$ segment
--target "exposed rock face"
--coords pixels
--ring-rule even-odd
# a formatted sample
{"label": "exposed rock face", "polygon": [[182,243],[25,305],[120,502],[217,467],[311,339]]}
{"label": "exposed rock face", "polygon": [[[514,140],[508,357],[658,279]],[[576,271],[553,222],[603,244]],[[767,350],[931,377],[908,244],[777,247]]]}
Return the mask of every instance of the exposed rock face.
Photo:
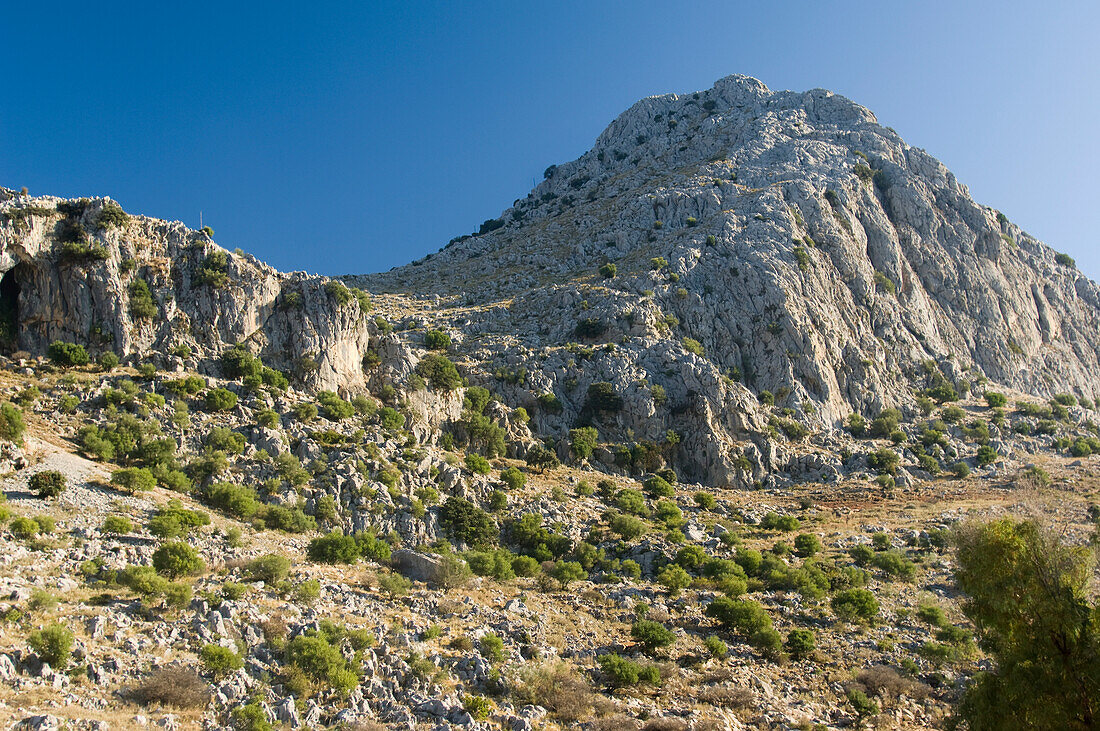
{"label": "exposed rock face", "polygon": [[[886,406],[913,407],[912,388],[937,371],[957,385],[990,381],[1039,395],[1070,392],[1092,399],[1100,394],[1100,290],[1074,267],[992,209],[979,205],[943,165],[877,123],[871,111],[827,91],[773,92],[754,79],[731,75],[703,93],[644,98],[612,123],[582,158],[547,170],[546,181],[475,235],[454,241],[437,254],[389,273],[346,279],[373,292],[392,292],[395,312],[415,305],[426,317],[384,335],[353,296],[345,303],[324,278],[276,272],[247,255],[227,255],[224,288],[201,283],[213,242],[179,224],[134,217],[121,227],[96,225],[104,200],[94,200],[77,213],[27,213],[29,207],[57,209],[58,199],[6,196],[0,228],[0,266],[18,285],[19,347],[40,352],[53,339],[87,342],[137,356],[187,343],[198,358],[210,358],[236,342],[246,342],[272,366],[298,374],[308,387],[358,389],[407,384],[427,324],[450,330],[465,375],[531,412],[533,433],[558,438],[560,455],[569,429],[585,422],[597,426],[601,441],[635,446],[633,452],[603,447],[593,456],[611,469],[628,461],[647,470],[667,461],[689,478],[715,483],[747,483],[798,459],[797,446],[779,436],[759,400],[768,391],[788,418],[815,429],[836,427],[849,412],[874,413]],[[59,260],[60,243],[75,222],[105,249],[105,259]],[[160,312],[153,320],[135,320],[127,304],[135,276],[146,280]],[[458,416],[459,400],[417,401],[427,425]],[[618,400],[602,408],[590,398],[592,385],[607,383]],[[365,376],[361,361],[369,349],[382,363]],[[415,298],[432,295],[441,303],[427,308]]]}
{"label": "exposed rock face", "polygon": [[[364,385],[361,357],[378,331],[354,295],[344,304],[325,287],[327,279],[299,273],[283,274],[247,255],[223,251],[206,234],[189,230],[181,224],[131,215],[125,223],[101,225],[98,221],[104,208],[113,206],[107,198],[68,203],[49,197],[29,199],[6,194],[0,209],[8,215],[0,228],[0,272],[5,273],[8,293],[18,292],[18,347],[40,353],[54,340],[85,343],[95,350],[112,350],[124,356],[166,355],[184,345],[198,361],[215,357],[231,344],[244,343],[276,367],[299,374],[308,385],[318,388],[355,387]],[[145,281],[157,310],[153,317],[136,317],[132,311],[132,288],[137,280]],[[203,267],[224,277],[225,284],[205,283]],[[213,252],[224,255],[224,263],[206,259]]]}

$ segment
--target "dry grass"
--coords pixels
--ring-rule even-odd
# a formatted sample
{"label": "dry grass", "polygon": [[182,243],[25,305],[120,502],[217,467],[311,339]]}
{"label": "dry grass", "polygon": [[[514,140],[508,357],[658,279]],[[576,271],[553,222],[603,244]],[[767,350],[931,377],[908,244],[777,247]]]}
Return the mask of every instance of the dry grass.
{"label": "dry grass", "polygon": [[925,698],[930,690],[926,685],[901,676],[895,669],[884,665],[876,665],[861,671],[857,676],[853,686],[857,686],[869,695],[883,698],[896,697],[903,695],[917,699]]}
{"label": "dry grass", "polygon": [[608,716],[614,709],[614,704],[607,698],[593,691],[588,681],[570,664],[564,662],[531,664],[519,668],[515,694],[522,702],[544,706],[559,720],[569,723],[575,723],[596,716]]}
{"label": "dry grass", "polygon": [[703,690],[699,695],[699,700],[704,703],[718,708],[741,709],[753,706],[755,699],[751,691],[743,687],[721,686],[713,686]]}

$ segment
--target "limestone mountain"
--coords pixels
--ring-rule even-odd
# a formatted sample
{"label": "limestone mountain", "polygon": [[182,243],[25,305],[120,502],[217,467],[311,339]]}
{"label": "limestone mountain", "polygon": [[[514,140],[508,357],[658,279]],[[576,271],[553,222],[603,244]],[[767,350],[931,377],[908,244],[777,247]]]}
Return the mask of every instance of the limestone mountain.
{"label": "limestone mountain", "polygon": [[1071,263],[990,208],[980,205],[941,163],[879,124],[869,110],[827,91],[774,92],[755,79],[732,75],[699,93],[645,98],[615,120],[582,158],[547,169],[541,185],[472,235],[457,238],[439,252],[387,273],[330,280],[301,273],[281,274],[248,255],[223,251],[204,231],[124,213],[109,199],[30,198],[7,191],[0,195],[0,301],[7,316],[9,347],[41,352],[54,340],[79,342],[129,357],[217,373],[222,353],[239,342],[302,388],[405,392],[420,407],[422,436],[438,441],[460,418],[461,398],[444,390],[424,389],[416,370],[429,328],[448,334],[450,356],[471,385],[485,385],[509,407],[527,409],[530,424],[502,411],[511,453],[521,457],[543,438],[567,457],[571,428],[593,426],[599,439],[591,459],[609,471],[649,471],[668,463],[687,478],[714,484],[746,484],[778,472],[827,478],[838,469],[801,446],[806,435],[825,442],[851,412],[873,415],[888,405],[913,413],[920,390],[980,388],[986,381],[1044,397],[1067,391],[1090,400],[1100,395],[1100,290]]}

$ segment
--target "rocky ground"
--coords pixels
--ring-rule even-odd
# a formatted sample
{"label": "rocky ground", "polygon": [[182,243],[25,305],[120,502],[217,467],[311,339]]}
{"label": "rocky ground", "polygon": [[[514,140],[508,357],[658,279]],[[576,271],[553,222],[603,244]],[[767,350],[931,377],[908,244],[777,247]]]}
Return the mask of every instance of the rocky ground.
{"label": "rocky ground", "polygon": [[[1095,430],[1088,411],[1074,406],[1043,419],[1050,407],[1027,398],[998,412],[976,399],[936,407],[927,418],[893,424],[894,440],[857,438],[842,432],[808,436],[799,448],[843,465],[824,476],[785,475],[755,489],[711,488],[668,480],[667,490],[648,473],[610,475],[574,458],[568,466],[531,465],[505,456],[478,463],[475,450],[445,449],[411,431],[418,400],[463,399],[462,392],[404,394],[393,412],[410,418],[397,427],[374,397],[343,409],[293,390],[249,392],[237,382],[203,378],[195,395],[176,395],[170,385],[188,373],[64,368],[33,360],[9,364],[1,376],[6,398],[21,405],[27,427],[20,450],[9,444],[0,592],[0,720],[28,728],[267,728],[466,726],[517,729],[585,724],[590,728],[924,728],[942,725],[968,676],[982,663],[953,587],[949,531],[958,521],[1024,511],[1062,525],[1072,540],[1088,541],[1099,484],[1095,459],[1066,454]],[[181,448],[157,463],[179,469],[186,480],[164,476],[152,490],[121,490],[115,464],[152,464],[136,450],[104,460],[86,426],[97,423],[103,436],[125,416],[177,439]],[[996,445],[997,458],[962,477],[924,473],[909,446],[923,440],[965,459],[977,443]],[[179,592],[126,578],[127,567],[151,565],[157,548],[180,540],[195,548],[203,564],[168,576]],[[308,547],[328,531],[370,530],[379,537],[369,559],[314,554]],[[707,610],[722,595],[758,603],[776,640],[735,621],[722,623]],[[71,655],[52,668],[29,643],[32,633],[57,623],[73,633]],[[460,497],[488,522],[485,546],[468,546],[443,506]],[[870,591],[880,607],[863,618],[845,613],[836,598],[858,587]],[[34,473],[64,474],[67,487],[57,498],[40,499],[30,487]],[[263,507],[301,508],[300,524],[281,531],[266,526]],[[167,528],[155,518],[167,510],[201,512],[209,524]],[[612,653],[653,670],[648,683],[603,666]],[[643,617],[672,633],[653,650],[631,631]],[[532,513],[552,530],[531,541],[512,522]],[[295,637],[323,643],[321,666],[295,652]],[[221,386],[240,396],[233,407],[216,411],[206,394]],[[1031,436],[1013,425],[1052,420],[1055,434]],[[257,503],[221,498],[212,485],[236,485]],[[867,465],[884,448],[900,457],[893,470]],[[923,425],[945,416],[954,421],[931,439]],[[104,525],[111,516],[130,520],[128,531]],[[274,569],[257,560],[272,555],[288,559]],[[636,532],[614,522],[637,513]],[[37,521],[29,534],[19,517]],[[535,557],[526,569],[515,557]]]}

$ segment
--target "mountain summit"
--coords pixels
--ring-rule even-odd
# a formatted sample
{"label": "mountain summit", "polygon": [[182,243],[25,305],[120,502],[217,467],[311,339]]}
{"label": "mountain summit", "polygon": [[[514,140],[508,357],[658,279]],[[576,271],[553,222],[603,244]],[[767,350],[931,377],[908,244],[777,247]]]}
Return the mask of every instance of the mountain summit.
{"label": "mountain summit", "polygon": [[[217,373],[223,351],[240,343],[302,388],[419,392],[426,330],[444,332],[461,375],[531,416],[528,426],[509,425],[518,456],[544,439],[565,455],[571,429],[592,425],[601,443],[592,456],[608,470],[650,469],[666,462],[690,478],[714,484],[747,484],[778,473],[828,475],[837,468],[800,454],[805,435],[824,440],[852,413],[874,415],[888,406],[916,414],[918,399],[945,389],[964,392],[991,383],[1043,397],[1066,391],[1091,400],[1099,395],[1100,291],[1066,258],[1028,235],[998,211],[977,204],[944,165],[878,123],[870,110],[825,90],[773,92],[754,78],[730,75],[705,92],[644,98],[614,120],[580,159],[547,168],[544,181],[502,214],[432,255],[387,273],[332,279],[277,272],[247,255],[223,251],[207,235],[181,225],[125,214],[109,199],[30,198],[6,191],[0,204],[0,297],[9,316],[9,347],[41,352],[54,340],[75,341],[135,359],[156,358]],[[429,432],[457,418],[462,405],[429,389],[423,411]],[[134,297],[150,298],[158,317],[136,315]]]}

